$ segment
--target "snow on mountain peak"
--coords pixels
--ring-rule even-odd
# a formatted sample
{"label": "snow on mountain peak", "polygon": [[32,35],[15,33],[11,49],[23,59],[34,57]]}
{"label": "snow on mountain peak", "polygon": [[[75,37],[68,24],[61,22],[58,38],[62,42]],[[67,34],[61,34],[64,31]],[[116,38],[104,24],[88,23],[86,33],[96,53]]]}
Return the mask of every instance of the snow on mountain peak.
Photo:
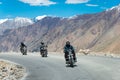
{"label": "snow on mountain peak", "polygon": [[27,18],[19,17],[17,17],[13,20],[16,22],[22,22],[20,23],[25,22],[27,22],[33,24],[33,21],[31,19]]}
{"label": "snow on mountain peak", "polygon": [[38,16],[34,19],[39,20],[40,20],[48,16],[46,15],[42,15],[44,16]]}
{"label": "snow on mountain peak", "polygon": [[76,15],[72,16],[71,16],[67,19],[69,20],[74,19],[78,16]]}
{"label": "snow on mountain peak", "polygon": [[27,18],[19,17],[15,17],[17,18],[5,19],[0,19],[0,34],[2,29],[2,33],[3,32],[7,29],[11,29],[25,26],[32,25],[34,23],[31,19]]}
{"label": "snow on mountain peak", "polygon": [[120,4],[117,6],[115,6],[111,8],[106,10],[106,11],[110,11],[114,9],[117,9],[115,10],[120,11]]}
{"label": "snow on mountain peak", "polygon": [[1,24],[7,21],[9,19],[0,19],[0,24]]}

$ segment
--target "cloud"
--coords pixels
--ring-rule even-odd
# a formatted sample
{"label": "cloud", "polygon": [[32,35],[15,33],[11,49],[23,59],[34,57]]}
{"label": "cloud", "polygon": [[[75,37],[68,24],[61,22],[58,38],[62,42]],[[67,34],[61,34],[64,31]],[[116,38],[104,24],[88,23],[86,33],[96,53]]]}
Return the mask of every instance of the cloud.
{"label": "cloud", "polygon": [[1,5],[3,3],[1,2],[0,2]]}
{"label": "cloud", "polygon": [[18,0],[24,3],[26,3],[32,6],[47,6],[52,5],[57,3],[49,0]]}
{"label": "cloud", "polygon": [[85,6],[96,7],[100,5],[92,4],[86,4],[87,5]]}
{"label": "cloud", "polygon": [[82,3],[86,3],[90,0],[66,0],[66,2],[64,3],[71,4],[78,4]]}

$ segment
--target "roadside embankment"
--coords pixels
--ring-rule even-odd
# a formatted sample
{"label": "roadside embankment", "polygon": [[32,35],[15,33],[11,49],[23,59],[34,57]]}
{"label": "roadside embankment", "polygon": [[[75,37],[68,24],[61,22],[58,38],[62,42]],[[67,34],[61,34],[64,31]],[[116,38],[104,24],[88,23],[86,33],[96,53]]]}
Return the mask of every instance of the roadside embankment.
{"label": "roadside embankment", "polygon": [[1,60],[0,61],[0,80],[21,80],[24,76],[26,71],[24,67],[18,64],[10,62],[11,61]]}

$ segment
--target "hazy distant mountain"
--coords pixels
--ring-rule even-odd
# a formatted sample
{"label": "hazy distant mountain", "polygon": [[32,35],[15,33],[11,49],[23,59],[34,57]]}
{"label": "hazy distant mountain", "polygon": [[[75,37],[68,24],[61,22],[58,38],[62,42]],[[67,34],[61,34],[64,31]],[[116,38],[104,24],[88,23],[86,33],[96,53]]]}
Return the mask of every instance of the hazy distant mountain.
{"label": "hazy distant mountain", "polygon": [[67,18],[54,17],[46,16],[41,18],[33,24],[26,27],[19,27],[18,29],[14,29],[4,32],[4,36],[3,34],[0,38],[0,43],[1,41],[0,47],[1,51],[8,51],[12,50],[15,51],[19,50],[19,43],[22,41],[26,43],[28,47],[29,51],[38,51],[39,49],[40,42],[43,40],[43,41],[47,42],[49,50],[50,51],[62,51],[64,45],[67,40],[69,40],[75,47],[78,52],[80,48],[84,49],[88,48],[94,51],[101,51],[119,53],[120,51],[120,45],[119,47],[120,39],[120,12],[119,10],[120,6],[117,6],[115,7],[100,13],[93,14],[77,15],[73,17]]}
{"label": "hazy distant mountain", "polygon": [[0,19],[0,33],[4,32],[6,29],[12,29],[20,27],[27,26],[33,24],[33,21],[30,19],[21,17],[17,17],[13,19]]}

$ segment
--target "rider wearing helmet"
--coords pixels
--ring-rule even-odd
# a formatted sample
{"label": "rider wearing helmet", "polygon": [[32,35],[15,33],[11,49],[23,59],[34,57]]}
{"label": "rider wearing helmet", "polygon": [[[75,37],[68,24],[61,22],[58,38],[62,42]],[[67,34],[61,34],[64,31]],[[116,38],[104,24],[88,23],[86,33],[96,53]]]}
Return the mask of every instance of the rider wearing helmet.
{"label": "rider wearing helmet", "polygon": [[68,60],[68,56],[69,52],[68,51],[70,48],[72,51],[73,57],[75,62],[77,62],[76,58],[75,51],[73,47],[70,43],[71,42],[67,41],[65,46],[64,47],[64,51],[65,55],[64,56],[67,64]]}
{"label": "rider wearing helmet", "polygon": [[47,52],[47,45],[45,45],[45,44],[42,40],[40,47],[40,52],[44,51],[46,49]]}
{"label": "rider wearing helmet", "polygon": [[27,47],[22,41],[20,47],[20,48]]}
{"label": "rider wearing helmet", "polygon": [[23,42],[21,42],[20,47],[20,51],[23,52],[24,48],[28,48],[27,47]]}

